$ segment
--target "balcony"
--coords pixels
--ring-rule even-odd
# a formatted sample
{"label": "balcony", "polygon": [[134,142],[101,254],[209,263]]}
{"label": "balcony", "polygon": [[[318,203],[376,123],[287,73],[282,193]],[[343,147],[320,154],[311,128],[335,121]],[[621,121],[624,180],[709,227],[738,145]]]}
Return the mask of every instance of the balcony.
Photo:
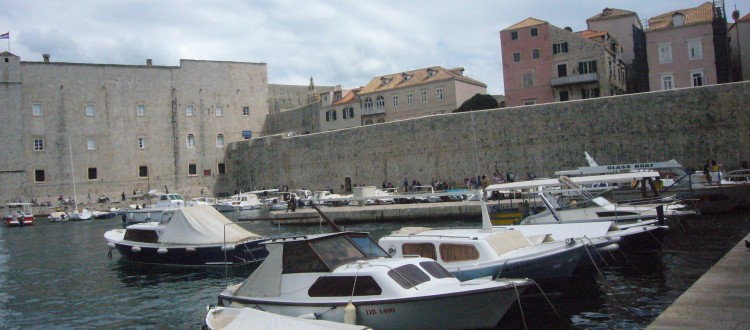
{"label": "balcony", "polygon": [[375,107],[372,107],[368,108],[362,108],[362,115],[369,115],[380,114],[385,113],[385,109],[384,107],[380,108]]}
{"label": "balcony", "polygon": [[577,75],[573,75],[561,77],[552,78],[550,84],[554,87],[562,86],[567,85],[584,84],[588,83],[597,82],[598,80],[598,76],[596,72],[590,73]]}

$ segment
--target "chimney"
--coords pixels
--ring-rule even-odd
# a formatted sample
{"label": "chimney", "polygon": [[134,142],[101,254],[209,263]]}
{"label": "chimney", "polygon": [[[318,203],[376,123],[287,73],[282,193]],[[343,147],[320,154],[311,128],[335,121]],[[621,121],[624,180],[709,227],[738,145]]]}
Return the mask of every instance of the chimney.
{"label": "chimney", "polygon": [[43,54],[43,59],[44,63],[49,63],[50,61],[50,54]]}
{"label": "chimney", "polygon": [[146,65],[147,67],[151,67],[152,65],[152,59],[147,59],[146,61]]}

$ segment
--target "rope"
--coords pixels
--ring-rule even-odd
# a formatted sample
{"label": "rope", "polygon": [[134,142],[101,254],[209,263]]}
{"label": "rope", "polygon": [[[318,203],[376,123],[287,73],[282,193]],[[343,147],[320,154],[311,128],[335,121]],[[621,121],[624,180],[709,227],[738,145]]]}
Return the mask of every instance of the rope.
{"label": "rope", "polygon": [[515,282],[511,282],[511,283],[514,288],[517,298],[517,300],[519,308],[521,314],[522,322],[523,320],[524,329],[528,330],[522,305],[519,291]]}
{"label": "rope", "polygon": [[112,249],[110,248],[107,255],[108,260],[111,260],[113,255],[112,253]]}

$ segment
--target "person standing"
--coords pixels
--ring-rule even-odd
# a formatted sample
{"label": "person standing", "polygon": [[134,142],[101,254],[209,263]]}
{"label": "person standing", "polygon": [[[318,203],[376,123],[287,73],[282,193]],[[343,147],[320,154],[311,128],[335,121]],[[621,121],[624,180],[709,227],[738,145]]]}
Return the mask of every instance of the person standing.
{"label": "person standing", "polygon": [[706,160],[706,161],[703,168],[703,172],[706,180],[706,184],[709,185],[711,185],[711,179],[710,168],[710,164],[709,160]]}

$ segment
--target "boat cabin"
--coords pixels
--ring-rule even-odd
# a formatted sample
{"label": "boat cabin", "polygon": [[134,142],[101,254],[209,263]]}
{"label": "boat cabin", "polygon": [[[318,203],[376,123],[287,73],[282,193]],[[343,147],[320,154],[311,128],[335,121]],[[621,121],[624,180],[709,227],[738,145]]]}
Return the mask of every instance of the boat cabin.
{"label": "boat cabin", "polygon": [[9,227],[14,226],[18,226],[33,225],[33,212],[31,203],[7,203],[6,206],[4,221],[5,225]]}

